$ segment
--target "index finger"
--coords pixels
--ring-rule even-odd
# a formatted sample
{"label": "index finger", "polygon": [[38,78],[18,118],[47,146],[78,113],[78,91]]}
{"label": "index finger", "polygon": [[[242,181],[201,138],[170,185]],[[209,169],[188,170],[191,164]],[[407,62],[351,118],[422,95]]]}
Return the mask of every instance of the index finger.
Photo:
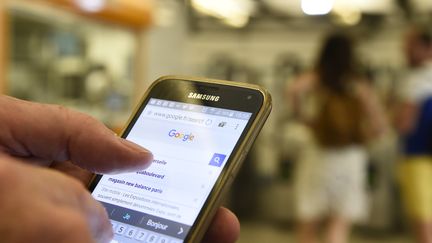
{"label": "index finger", "polygon": [[70,110],[60,106],[39,104],[20,100],[5,96],[0,96],[0,149],[12,155],[27,157],[35,157],[46,160],[65,161],[69,160],[83,168],[98,173],[109,173],[124,171],[135,171],[146,168],[152,159],[151,152],[133,143],[118,137],[101,123],[82,113]]}

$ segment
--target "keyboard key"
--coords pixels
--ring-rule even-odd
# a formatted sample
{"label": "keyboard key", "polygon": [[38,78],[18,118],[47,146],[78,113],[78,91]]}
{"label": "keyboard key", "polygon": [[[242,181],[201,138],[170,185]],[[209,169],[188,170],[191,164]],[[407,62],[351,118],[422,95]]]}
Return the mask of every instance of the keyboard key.
{"label": "keyboard key", "polygon": [[156,243],[158,238],[155,234],[152,234],[150,233],[146,241],[148,243]]}
{"label": "keyboard key", "polygon": [[126,237],[133,238],[135,235],[137,230],[133,228],[129,228],[126,232],[125,235]]}
{"label": "keyboard key", "polygon": [[127,227],[123,225],[118,225],[115,231],[115,233],[120,235],[124,234],[127,229]]}
{"label": "keyboard key", "polygon": [[159,238],[158,243],[168,243],[168,239],[164,237],[160,237],[162,238]]}
{"label": "keyboard key", "polygon": [[144,241],[148,234],[148,233],[144,231],[140,231],[136,234],[135,239],[140,241]]}

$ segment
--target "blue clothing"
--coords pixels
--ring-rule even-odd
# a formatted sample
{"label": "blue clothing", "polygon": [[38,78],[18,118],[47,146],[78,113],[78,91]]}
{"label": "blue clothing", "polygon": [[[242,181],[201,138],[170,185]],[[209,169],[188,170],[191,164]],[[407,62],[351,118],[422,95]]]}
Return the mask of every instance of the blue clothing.
{"label": "blue clothing", "polygon": [[404,138],[404,149],[405,155],[432,155],[432,97],[431,97],[422,102],[420,109],[419,115],[415,129],[408,135]]}

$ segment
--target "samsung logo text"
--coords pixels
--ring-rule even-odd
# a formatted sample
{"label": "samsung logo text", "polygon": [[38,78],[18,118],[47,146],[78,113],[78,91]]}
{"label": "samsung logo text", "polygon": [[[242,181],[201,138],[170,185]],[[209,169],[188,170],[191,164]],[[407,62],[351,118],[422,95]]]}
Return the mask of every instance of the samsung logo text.
{"label": "samsung logo text", "polygon": [[220,97],[220,96],[213,95],[203,94],[198,93],[190,92],[188,96],[188,98],[195,99],[210,101],[214,101],[215,102],[219,101]]}

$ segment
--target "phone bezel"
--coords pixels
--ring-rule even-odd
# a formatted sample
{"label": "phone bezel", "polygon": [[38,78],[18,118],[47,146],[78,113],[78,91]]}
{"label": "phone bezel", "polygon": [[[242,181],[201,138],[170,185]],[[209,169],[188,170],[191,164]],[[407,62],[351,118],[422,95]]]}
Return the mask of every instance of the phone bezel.
{"label": "phone bezel", "polygon": [[[215,205],[220,204],[220,195],[226,190],[226,186],[231,183],[233,178],[240,166],[245,154],[249,149],[255,137],[258,133],[271,108],[270,96],[266,91],[254,85],[226,81],[174,76],[166,76],[155,81],[144,96],[131,117],[126,127],[122,133],[121,137],[126,138],[140,116],[147,104],[150,98],[154,98],[201,105],[206,106],[248,112],[252,113],[251,117],[233,149],[233,150],[219,176],[199,212],[184,241],[189,242],[202,238],[203,232],[199,232],[201,228],[206,228],[210,222],[205,219],[214,214],[216,209]],[[190,92],[202,93],[220,96],[219,102],[187,98]],[[96,175],[89,186],[89,190],[92,192],[102,177],[102,175]],[[257,131],[250,132],[255,127]],[[240,150],[245,153],[239,153]]]}

